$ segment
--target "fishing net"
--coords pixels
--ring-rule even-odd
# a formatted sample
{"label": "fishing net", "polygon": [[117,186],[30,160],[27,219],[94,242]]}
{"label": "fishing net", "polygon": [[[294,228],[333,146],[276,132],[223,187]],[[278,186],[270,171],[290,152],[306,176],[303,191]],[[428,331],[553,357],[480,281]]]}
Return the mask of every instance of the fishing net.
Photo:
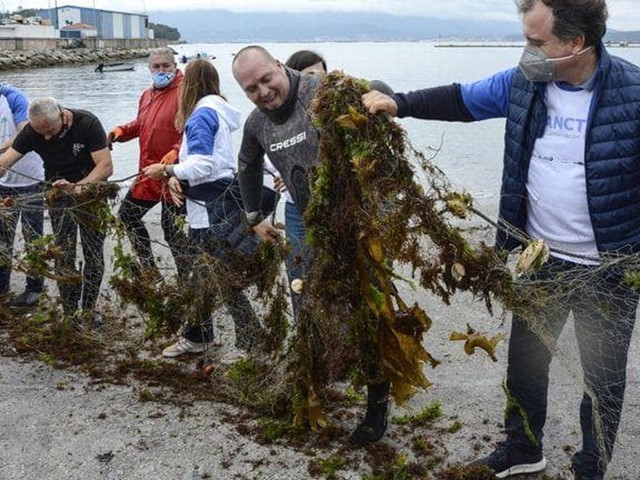
{"label": "fishing net", "polygon": [[[123,311],[133,307],[144,321],[142,337],[176,339],[190,329],[212,345],[227,341],[226,349],[249,355],[228,371],[222,370],[214,377],[219,398],[249,406],[257,412],[282,415],[315,428],[326,426],[332,401],[330,385],[346,380],[357,386],[388,379],[395,402],[402,405],[414,391],[432,385],[424,369],[440,363],[430,352],[429,332],[434,322],[421,299],[428,294],[448,305],[458,292],[467,292],[481,300],[492,315],[496,300],[527,332],[511,354],[526,356],[543,383],[552,353],[583,383],[586,394],[582,410],[595,412],[593,426],[601,453],[608,459],[621,405],[626,354],[633,327],[640,276],[634,255],[607,255],[596,266],[549,261],[547,247],[507,225],[497,225],[475,208],[470,194],[453,190],[445,175],[427,157],[411,148],[401,127],[386,115],[370,115],[361,104],[361,95],[369,90],[368,83],[334,72],[325,78],[310,113],[321,139],[319,162],[311,177],[312,197],[304,215],[307,243],[312,247],[311,271],[303,278],[287,279],[282,260],[290,253],[286,242],[237,248],[246,237],[246,227],[237,219],[238,195],[220,196],[224,235],[194,238],[179,212],[173,212],[162,240],[158,228],[136,248],[135,229],[124,227],[114,202],[122,181],[91,185],[79,195],[51,188],[46,195],[53,231],[22,249],[4,249],[2,262],[16,270],[58,281],[70,304],[61,301],[66,313],[100,308],[107,302]],[[475,236],[470,220],[479,218],[506,230],[530,246],[516,263]],[[487,334],[485,326],[461,323],[449,338],[471,355],[479,348],[496,361],[496,347],[504,336]],[[582,364],[590,367],[583,374],[575,357],[557,350],[557,338],[569,313],[573,312]],[[537,432],[506,383],[507,416],[521,417],[532,440]],[[106,237],[106,274],[101,289],[111,291],[94,307],[101,276],[87,274],[89,268],[101,268],[96,259]],[[4,201],[0,217],[7,218],[34,199],[27,196]],[[82,230],[83,269],[76,269],[75,224]],[[220,318],[232,327],[221,334],[210,330],[209,318]],[[294,319],[289,298],[290,287],[303,298]],[[203,352],[204,365],[216,360],[216,347]],[[119,335],[140,336],[140,331],[124,331]],[[3,307],[4,318],[13,314]],[[519,372],[529,380],[531,372]]]}

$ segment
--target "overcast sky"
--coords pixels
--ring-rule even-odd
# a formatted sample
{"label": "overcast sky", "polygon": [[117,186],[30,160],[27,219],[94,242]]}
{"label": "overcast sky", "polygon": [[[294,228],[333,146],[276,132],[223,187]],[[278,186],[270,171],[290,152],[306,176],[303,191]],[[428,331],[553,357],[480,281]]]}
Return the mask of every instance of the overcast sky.
{"label": "overcast sky", "polygon": [[[74,0],[69,1],[57,0],[57,6],[72,5],[131,12],[147,12],[155,10],[222,9],[237,11],[360,11],[433,16],[444,18],[479,18],[505,20],[513,20],[517,19],[513,0],[333,0],[182,0],[178,2],[174,0]],[[640,0],[607,0],[610,12],[609,26],[614,29],[627,30],[640,30]],[[4,10],[15,10],[20,6],[24,8],[47,8],[56,4],[54,0],[28,0],[22,1],[0,0],[0,7]]]}

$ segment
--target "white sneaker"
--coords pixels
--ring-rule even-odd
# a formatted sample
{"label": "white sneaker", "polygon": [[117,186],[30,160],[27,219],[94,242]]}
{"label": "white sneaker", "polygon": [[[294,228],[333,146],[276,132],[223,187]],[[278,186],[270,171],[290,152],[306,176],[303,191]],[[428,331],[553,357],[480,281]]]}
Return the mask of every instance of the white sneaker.
{"label": "white sneaker", "polygon": [[210,342],[204,342],[200,343],[191,341],[183,337],[181,337],[178,341],[164,349],[161,356],[168,358],[173,358],[188,353],[201,353],[207,351],[214,344]]}
{"label": "white sneaker", "polygon": [[226,365],[230,365],[235,364],[238,360],[246,360],[248,357],[247,353],[243,350],[237,349],[233,349],[224,354],[220,359],[220,363]]}

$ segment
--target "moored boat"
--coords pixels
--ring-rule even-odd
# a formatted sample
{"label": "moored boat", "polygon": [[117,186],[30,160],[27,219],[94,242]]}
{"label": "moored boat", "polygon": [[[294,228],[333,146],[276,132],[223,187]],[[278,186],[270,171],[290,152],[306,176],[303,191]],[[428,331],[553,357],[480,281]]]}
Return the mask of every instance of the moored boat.
{"label": "moored boat", "polygon": [[180,61],[182,64],[186,64],[190,61],[199,59],[214,60],[216,59],[216,56],[203,51],[199,52],[195,54],[190,56],[184,55],[184,54],[180,56]]}
{"label": "moored boat", "polygon": [[101,63],[95,68],[95,72],[103,73],[112,72],[131,71],[135,70],[135,63],[121,62],[114,63]]}

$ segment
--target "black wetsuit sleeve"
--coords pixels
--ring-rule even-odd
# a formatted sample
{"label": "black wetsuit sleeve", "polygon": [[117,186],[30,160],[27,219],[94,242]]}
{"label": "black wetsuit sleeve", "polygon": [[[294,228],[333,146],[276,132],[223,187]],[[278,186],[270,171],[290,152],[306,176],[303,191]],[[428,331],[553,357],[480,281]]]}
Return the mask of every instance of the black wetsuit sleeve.
{"label": "black wetsuit sleeve", "polygon": [[245,123],[242,141],[238,159],[238,176],[245,212],[255,212],[260,211],[261,201],[261,194],[263,182],[263,174],[264,150],[257,137],[256,132],[259,127],[254,120],[254,116],[250,116]]}
{"label": "black wetsuit sleeve", "polygon": [[399,93],[392,96],[398,105],[397,117],[411,117],[421,119],[451,121],[471,122],[475,119],[466,107],[463,100],[461,92],[460,84],[450,84],[452,85],[442,86],[414,91],[407,93]]}

